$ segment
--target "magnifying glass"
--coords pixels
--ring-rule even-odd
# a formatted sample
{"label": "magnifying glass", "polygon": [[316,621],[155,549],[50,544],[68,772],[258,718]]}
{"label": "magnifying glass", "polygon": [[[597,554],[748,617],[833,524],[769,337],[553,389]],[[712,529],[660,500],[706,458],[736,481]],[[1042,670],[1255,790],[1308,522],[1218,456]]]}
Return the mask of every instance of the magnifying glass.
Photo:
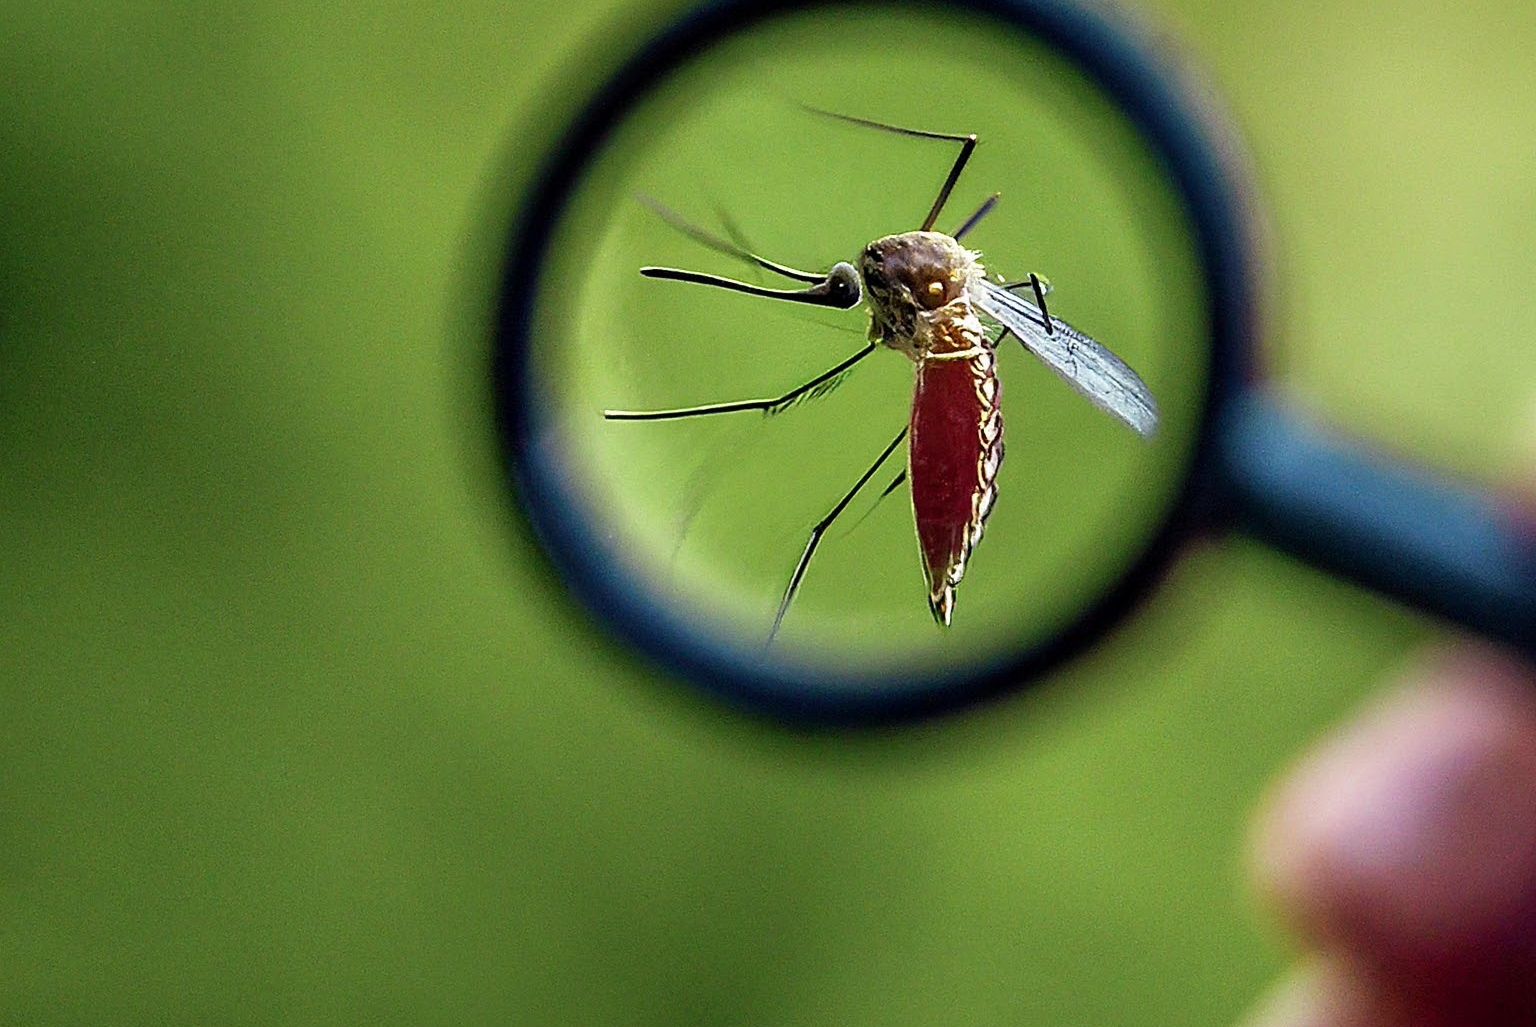
{"label": "magnifying glass", "polygon": [[[1260,273],[1250,196],[1229,135],[1200,91],[1133,25],[1101,9],[1052,0],[964,0],[869,4],[726,0],[696,10],[658,35],[595,94],[543,167],[514,230],[502,295],[494,382],[513,483],[532,524],[570,587],[615,632],[708,691],[791,720],[859,723],[923,715],[1021,686],[1098,641],[1141,602],[1190,537],[1243,529],[1321,566],[1521,649],[1536,653],[1536,544],[1514,507],[1310,426],[1263,386],[1258,367]],[[961,541],[961,572],[946,601],[936,589],[923,477],[936,432],[915,439],[925,368],[980,364],[995,372],[977,402],[1007,444],[948,453],[951,464],[983,459],[968,500],[986,525]],[[920,313],[897,316],[873,243],[925,229],[962,242],[985,281],[953,286],[922,279],[902,293]],[[950,357],[925,364],[941,313],[971,296],[981,334],[948,340]],[[924,330],[921,354],[901,350]]]}

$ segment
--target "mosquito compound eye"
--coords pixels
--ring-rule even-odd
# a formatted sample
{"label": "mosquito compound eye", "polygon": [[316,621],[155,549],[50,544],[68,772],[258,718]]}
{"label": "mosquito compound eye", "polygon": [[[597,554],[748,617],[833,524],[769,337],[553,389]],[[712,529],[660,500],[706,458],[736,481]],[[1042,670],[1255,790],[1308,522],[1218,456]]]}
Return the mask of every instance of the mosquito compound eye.
{"label": "mosquito compound eye", "polygon": [[[633,677],[677,674],[714,694],[802,719],[872,719],[936,709],[1018,681],[1082,648],[1148,583],[1194,456],[1208,383],[1211,297],[1202,254],[1240,248],[1201,247],[1187,201],[1198,189],[1169,176],[1178,163],[1155,134],[1186,122],[1129,108],[1138,36],[1098,25],[1099,9],[1046,0],[904,0],[836,9],[797,1],[713,0],[730,17],[688,18],[651,43],[586,104],[523,198],[501,291],[496,389],[515,496],[528,513],[528,545],[543,544],[554,566],[538,597],[577,649],[590,630],[561,592],[567,585],[594,619],[651,656],[633,661]],[[890,74],[917,53],[967,54],[967,73],[933,123],[909,124],[903,112],[930,108],[931,79]],[[1150,443],[1112,417],[1129,402],[1114,390],[1132,367],[1156,396],[1163,417]],[[914,305],[947,334],[958,343],[931,359],[912,329]],[[1048,335],[1029,271],[1053,273]],[[976,202],[997,191],[1021,197],[975,221]],[[985,139],[987,162],[964,162],[964,131]],[[1030,190],[1043,180],[1072,204],[1032,203]],[[943,318],[974,282],[974,311]],[[954,577],[941,628],[933,594]],[[1216,176],[1205,166],[1190,177],[1199,189]],[[958,230],[965,244],[927,251]],[[985,257],[956,268],[971,246]],[[1177,86],[1148,72],[1169,97]]]}

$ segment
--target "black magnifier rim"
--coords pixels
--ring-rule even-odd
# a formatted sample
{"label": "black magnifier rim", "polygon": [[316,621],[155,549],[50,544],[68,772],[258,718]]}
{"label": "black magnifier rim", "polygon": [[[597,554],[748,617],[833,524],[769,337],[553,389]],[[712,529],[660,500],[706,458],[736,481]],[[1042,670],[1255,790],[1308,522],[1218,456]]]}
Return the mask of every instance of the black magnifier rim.
{"label": "black magnifier rim", "polygon": [[1213,507],[1217,404],[1251,379],[1258,306],[1256,240],[1250,229],[1249,191],[1231,137],[1206,98],[1124,18],[1067,0],[946,0],[945,4],[913,4],[976,12],[1053,47],[1082,69],[1128,115],[1172,177],[1194,229],[1207,293],[1211,348],[1202,410],[1185,477],[1158,528],[1118,578],[1061,631],[1002,660],[929,677],[906,680],[760,661],[656,604],[640,584],[620,574],[592,544],[596,527],[581,520],[578,494],[558,453],[541,441],[542,400],[529,369],[536,294],[556,226],[590,162],[628,110],[675,69],[714,43],[775,16],[837,5],[836,0],[716,0],[690,11],[650,40],[604,84],[574,120],[534,181],[513,232],[501,295],[493,375],[499,424],[516,491],[558,572],[582,601],[622,637],[712,694],[782,720],[817,724],[875,724],[929,716],[1023,687],[1094,644],[1123,620],[1161,576],[1187,536],[1208,526]]}

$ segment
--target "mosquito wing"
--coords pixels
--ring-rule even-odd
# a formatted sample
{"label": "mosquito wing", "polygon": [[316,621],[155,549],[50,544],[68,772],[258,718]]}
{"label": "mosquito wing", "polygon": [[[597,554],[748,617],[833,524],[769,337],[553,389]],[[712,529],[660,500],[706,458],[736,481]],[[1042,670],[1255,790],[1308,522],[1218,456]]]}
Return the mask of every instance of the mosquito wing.
{"label": "mosquito wing", "polygon": [[1155,432],[1159,417],[1157,405],[1147,385],[1131,367],[1100,343],[1056,317],[1050,317],[1048,332],[1046,317],[1036,305],[994,283],[983,280],[978,301],[982,309],[1019,337],[1024,346],[1101,408],[1120,418],[1142,435],[1149,436]]}

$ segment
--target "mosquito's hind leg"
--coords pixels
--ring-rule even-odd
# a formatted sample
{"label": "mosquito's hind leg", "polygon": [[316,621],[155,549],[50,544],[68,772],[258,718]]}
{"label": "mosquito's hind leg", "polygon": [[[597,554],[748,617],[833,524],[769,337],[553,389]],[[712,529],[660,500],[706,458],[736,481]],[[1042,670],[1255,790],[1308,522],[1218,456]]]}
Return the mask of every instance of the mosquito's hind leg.
{"label": "mosquito's hind leg", "polygon": [[[826,532],[868,482],[907,436],[908,428],[904,426],[871,465],[825,517],[813,527],[805,548],[794,570],[781,600],[770,635],[770,641],[777,635],[783,620],[801,584],[813,556]],[[893,490],[900,481],[899,477],[886,492]]]}
{"label": "mosquito's hind leg", "polygon": [[944,133],[905,127],[874,120],[806,106],[807,111],[854,124],[914,137],[941,140],[960,143],[961,149],[921,227],[921,231],[930,231],[933,227],[977,144],[978,138],[976,134],[962,134]]}

